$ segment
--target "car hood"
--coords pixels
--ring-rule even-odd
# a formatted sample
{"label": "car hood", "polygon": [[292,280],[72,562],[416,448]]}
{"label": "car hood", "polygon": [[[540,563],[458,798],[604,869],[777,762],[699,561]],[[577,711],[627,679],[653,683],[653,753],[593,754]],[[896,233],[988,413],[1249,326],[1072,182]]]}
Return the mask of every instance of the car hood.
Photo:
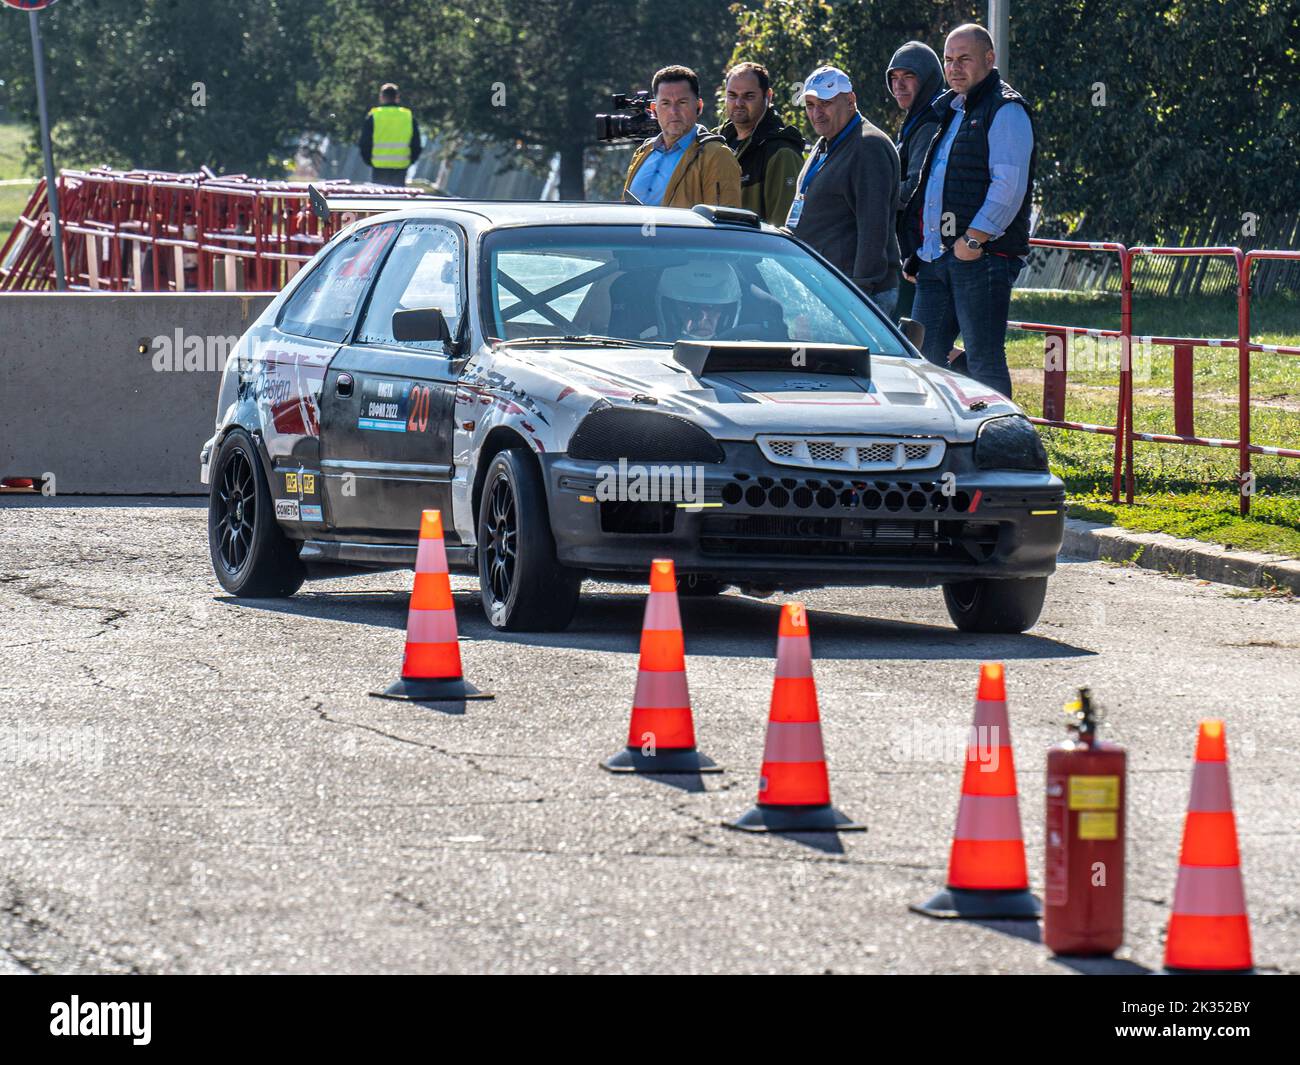
{"label": "car hood", "polygon": [[1019,408],[987,386],[914,357],[871,355],[871,378],[800,371],[728,371],[697,377],[675,360],[670,349],[583,348],[512,351],[511,356],[617,403],[638,396],[653,397],[659,410],[687,417],[723,440],[752,440],[757,432],[799,432],[827,435],[868,434],[934,435],[955,442],[972,442],[980,424],[991,416],[1019,412]]}

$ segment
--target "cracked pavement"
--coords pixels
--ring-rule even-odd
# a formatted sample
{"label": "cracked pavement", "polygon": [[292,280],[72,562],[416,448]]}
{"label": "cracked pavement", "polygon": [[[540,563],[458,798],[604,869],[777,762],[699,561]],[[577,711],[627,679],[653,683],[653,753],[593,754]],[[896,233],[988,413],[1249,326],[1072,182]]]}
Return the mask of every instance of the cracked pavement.
{"label": "cracked pavement", "polygon": [[[1300,970],[1296,796],[1300,603],[1106,563],[1062,563],[1039,625],[1024,637],[969,637],[952,629],[937,590],[837,589],[806,593],[834,803],[870,830],[841,837],[747,836],[720,827],[755,800],[782,597],[683,600],[688,672],[700,748],[728,771],[695,779],[611,776],[596,765],[625,742],[644,590],[590,583],[574,628],[558,635],[493,634],[481,614],[474,580],[453,577],[467,679],[497,698],[449,708],[370,699],[400,668],[409,573],[309,583],[292,600],[235,601],[218,587],[207,560],[205,507],[200,501],[0,497],[0,804],[0,972],[763,971],[825,972],[1139,972],[1160,967],[1199,718],[1224,716],[1257,966],[1264,971]],[[1034,924],[933,922],[906,910],[942,886],[960,786],[961,755],[981,659],[1005,661],[1031,885],[1042,893],[1044,754],[1064,736],[1063,703],[1087,683],[1108,715],[1104,734],[1130,750],[1127,942],[1114,962],[1051,959]]]}

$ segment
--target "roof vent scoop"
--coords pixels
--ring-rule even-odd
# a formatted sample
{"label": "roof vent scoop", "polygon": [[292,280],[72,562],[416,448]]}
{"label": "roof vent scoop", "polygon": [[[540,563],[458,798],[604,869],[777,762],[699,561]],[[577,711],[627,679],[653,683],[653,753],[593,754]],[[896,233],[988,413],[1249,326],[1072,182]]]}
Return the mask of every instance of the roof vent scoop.
{"label": "roof vent scoop", "polygon": [[700,379],[715,373],[762,371],[847,376],[870,380],[870,349],[861,346],[828,344],[802,345],[787,343],[759,343],[744,341],[677,341],[673,349],[673,359]]}

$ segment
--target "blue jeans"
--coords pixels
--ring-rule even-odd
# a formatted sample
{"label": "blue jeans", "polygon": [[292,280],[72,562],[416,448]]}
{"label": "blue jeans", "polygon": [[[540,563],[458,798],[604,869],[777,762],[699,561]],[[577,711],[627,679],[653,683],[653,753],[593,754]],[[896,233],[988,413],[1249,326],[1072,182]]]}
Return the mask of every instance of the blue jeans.
{"label": "blue jeans", "polygon": [[870,298],[887,320],[894,321],[899,295],[899,285],[892,288],[872,294]]}
{"label": "blue jeans", "polygon": [[1011,289],[1023,266],[1021,259],[984,253],[979,259],[969,262],[956,259],[951,251],[946,251],[937,261],[921,263],[916,276],[916,293],[911,317],[926,328],[922,353],[930,362],[947,367],[949,354],[959,333],[963,338],[969,375],[981,383],[1011,398],[1011,381],[1006,359],[1005,340]]}

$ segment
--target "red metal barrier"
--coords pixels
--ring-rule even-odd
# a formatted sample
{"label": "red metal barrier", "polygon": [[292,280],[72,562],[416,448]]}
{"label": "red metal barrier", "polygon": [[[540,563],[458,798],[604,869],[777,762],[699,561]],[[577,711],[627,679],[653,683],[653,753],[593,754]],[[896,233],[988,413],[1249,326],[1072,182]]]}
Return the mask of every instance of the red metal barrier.
{"label": "red metal barrier", "polygon": [[[1300,258],[1300,252],[1271,250],[1246,253],[1234,247],[1181,248],[1135,247],[1128,252],[1129,269],[1125,272],[1131,282],[1131,264],[1138,256],[1210,256],[1232,258],[1237,271],[1238,287],[1238,329],[1236,338],[1206,338],[1139,336],[1132,339],[1139,343],[1174,347],[1174,398],[1175,434],[1138,433],[1133,427],[1133,398],[1131,377],[1124,395],[1125,421],[1128,428],[1125,437],[1126,501],[1132,504],[1134,497],[1133,441],[1236,449],[1239,455],[1238,484],[1240,514],[1248,515],[1254,483],[1251,468],[1251,454],[1300,458],[1300,450],[1254,444],[1251,440],[1251,351],[1266,351],[1285,354],[1300,354],[1300,347],[1256,344],[1250,340],[1250,271],[1255,261]],[[1236,347],[1238,354],[1238,388],[1239,432],[1236,440],[1198,437],[1193,430],[1192,360],[1195,347]]]}
{"label": "red metal barrier", "polygon": [[[243,175],[217,176],[206,170],[187,174],[100,169],[88,171],[63,170],[59,178],[64,250],[70,290],[165,291],[228,289],[276,291],[331,238],[337,227],[332,219],[321,223],[310,210],[307,183],[250,179]],[[0,254],[0,290],[53,289],[53,250],[45,214],[45,186],[41,181]],[[317,183],[323,195],[375,200],[375,211],[389,210],[422,190],[344,182]]]}
{"label": "red metal barrier", "polygon": [[[1112,501],[1118,501],[1121,482],[1121,449],[1125,409],[1123,381],[1129,367],[1128,344],[1124,342],[1131,319],[1131,288],[1126,274],[1121,296],[1121,330],[1112,330],[1009,320],[1007,327],[1045,334],[1044,346],[1043,417],[1029,419],[1035,424],[1057,428],[1113,436],[1115,440],[1112,480]],[[1121,366],[1121,384],[1116,405],[1116,424],[1112,426],[1066,421],[1066,391],[1070,337],[1082,335],[1097,338],[1119,338],[1123,347]],[[1088,242],[1046,239],[1033,239],[1031,246],[1119,254],[1122,273],[1128,262],[1127,248],[1122,244],[1110,242]]]}

